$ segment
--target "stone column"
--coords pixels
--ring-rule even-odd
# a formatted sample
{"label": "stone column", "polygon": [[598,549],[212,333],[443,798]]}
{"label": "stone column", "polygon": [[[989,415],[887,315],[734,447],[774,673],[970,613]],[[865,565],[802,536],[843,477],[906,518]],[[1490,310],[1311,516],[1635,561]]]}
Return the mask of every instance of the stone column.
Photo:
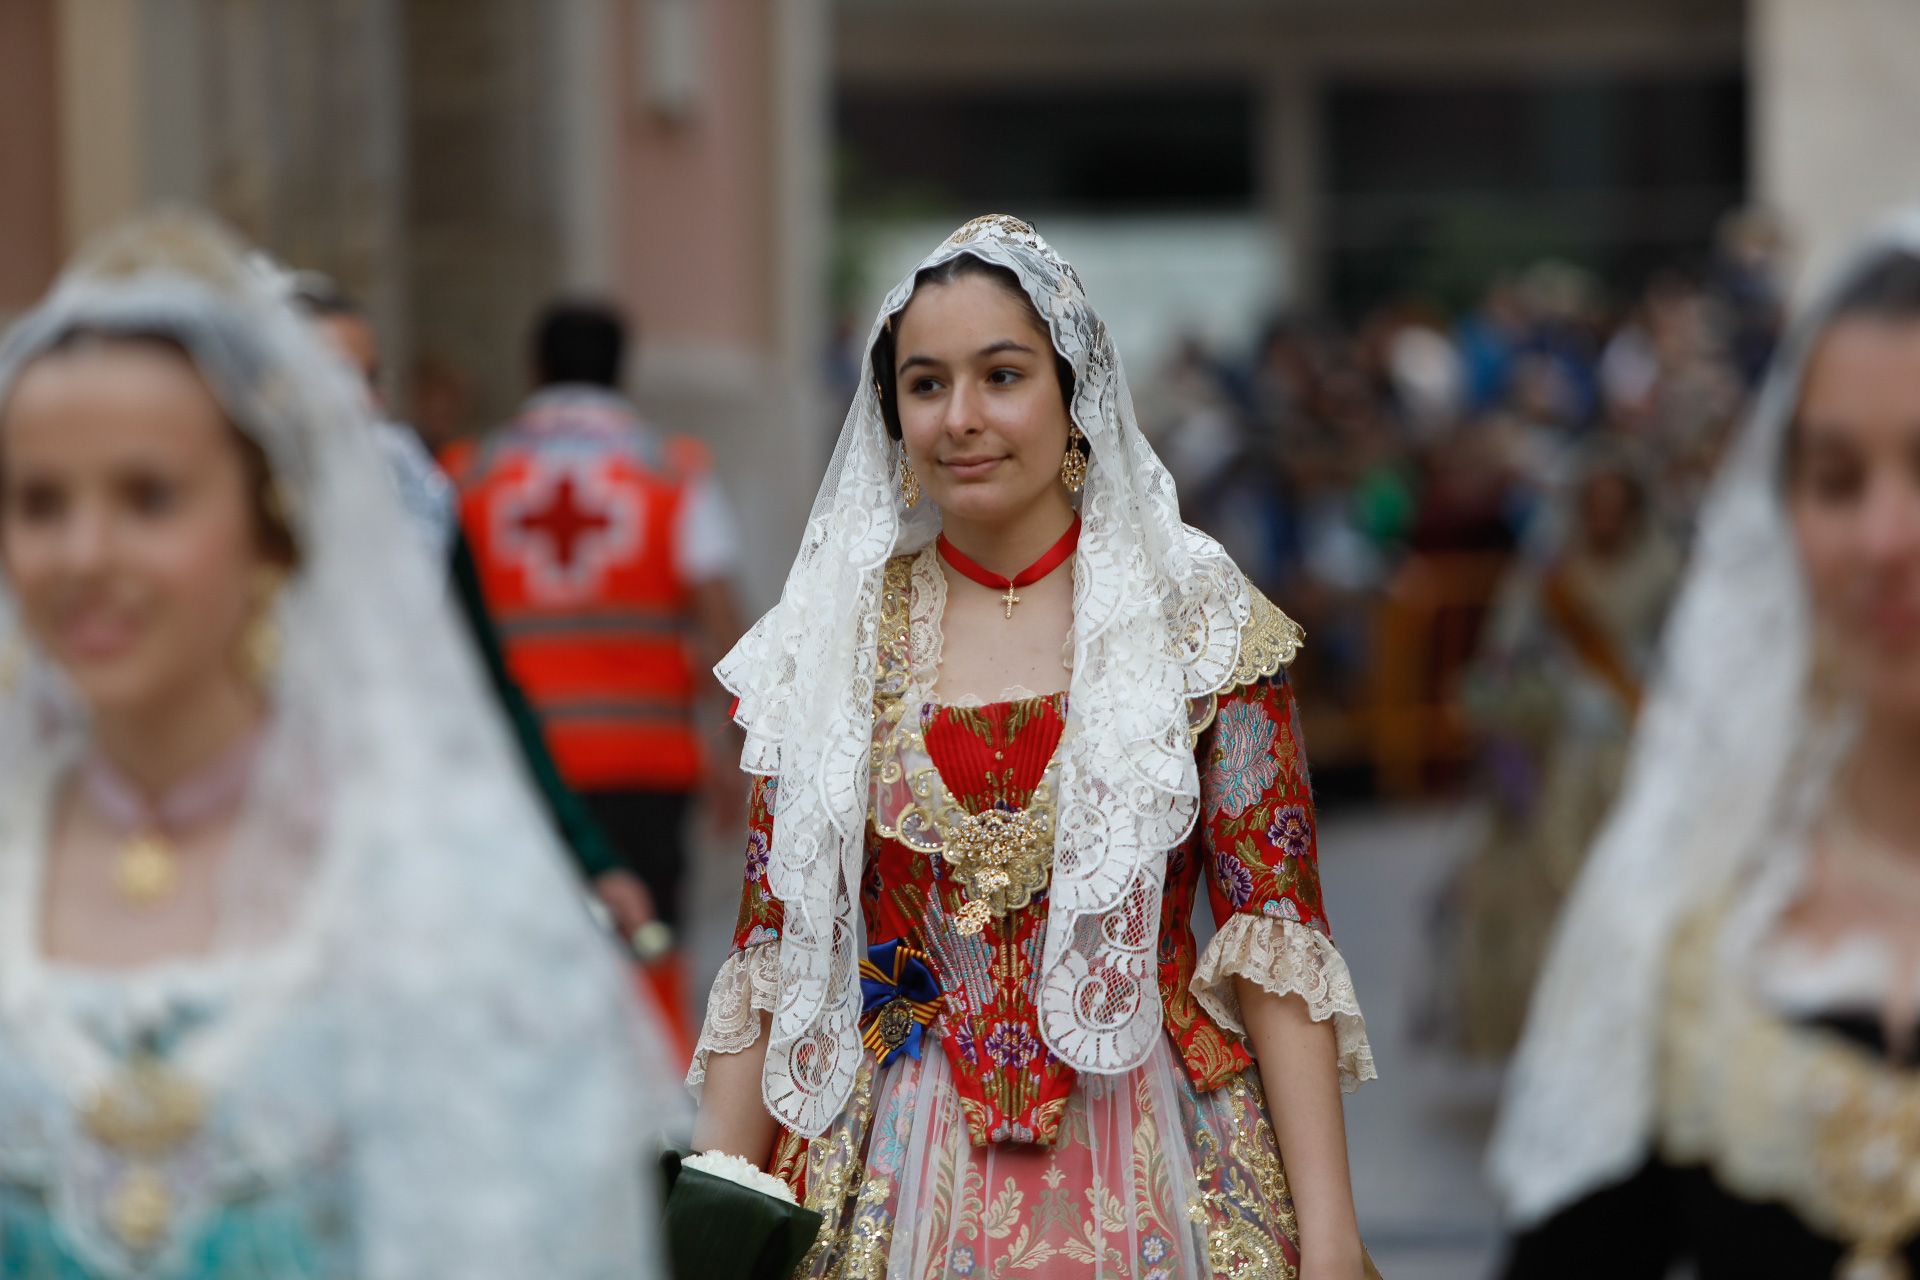
{"label": "stone column", "polygon": [[1324,300],[1323,243],[1323,193],[1321,85],[1317,68],[1303,59],[1281,56],[1266,74],[1261,101],[1259,178],[1262,204],[1282,246],[1280,259],[1287,303],[1305,310],[1316,309]]}
{"label": "stone column", "polygon": [[745,557],[740,580],[749,608],[763,608],[776,596],[825,460],[827,423],[839,413],[819,403],[816,373],[826,338],[823,294],[828,212],[828,5],[821,0],[621,0],[620,222],[621,298],[639,323],[637,398],[662,428],[705,440],[739,514]]}
{"label": "stone column", "polygon": [[129,214],[144,201],[139,10],[118,0],[68,0],[55,6],[62,220],[62,238],[70,248]]}
{"label": "stone column", "polygon": [[[559,76],[575,15],[560,16],[575,4],[539,5],[523,0],[408,0],[403,4],[407,74],[409,294],[419,355],[455,368],[470,384],[474,427],[487,428],[505,420],[528,389],[527,327],[537,308],[565,283],[582,284],[580,263],[567,264],[568,207],[576,207],[585,227],[595,215],[591,199],[574,196],[569,182],[591,172],[592,160],[569,128],[569,106],[577,96]],[[594,75],[591,64],[565,74]]]}
{"label": "stone column", "polygon": [[1910,0],[1753,0],[1750,6],[1756,197],[1785,216],[1799,252],[1801,284],[1816,280],[1856,236],[1893,208],[1920,203],[1920,162],[1916,162],[1914,132],[1920,121],[1920,80],[1914,76],[1913,57],[1920,49],[1920,3]]}
{"label": "stone column", "polygon": [[605,294],[615,288],[619,267],[620,205],[616,196],[621,108],[619,92],[620,56],[617,0],[570,0],[556,8],[551,75],[559,97],[556,107],[561,229],[561,282],[569,291]]}
{"label": "stone column", "polygon": [[32,304],[52,281],[63,252],[59,86],[56,63],[58,21],[53,0],[13,0],[0,6],[0,176],[0,318],[0,324]]}
{"label": "stone column", "polygon": [[327,271],[364,300],[391,343],[404,341],[404,149],[398,0],[58,0],[56,13],[61,237],[68,247],[140,211],[167,204],[202,206],[286,262]]}
{"label": "stone column", "polygon": [[155,198],[199,200],[289,265],[327,272],[367,307],[381,335],[388,368],[404,364],[408,325],[406,232],[407,184],[401,0],[153,0],[145,10],[154,130],[148,148],[156,164],[148,182]]}

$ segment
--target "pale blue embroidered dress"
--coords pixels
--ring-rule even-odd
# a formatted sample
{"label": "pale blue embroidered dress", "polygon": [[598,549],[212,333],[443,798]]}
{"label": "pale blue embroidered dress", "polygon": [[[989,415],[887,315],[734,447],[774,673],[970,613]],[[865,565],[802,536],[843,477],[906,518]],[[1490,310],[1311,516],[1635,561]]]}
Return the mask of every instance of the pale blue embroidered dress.
{"label": "pale blue embroidered dress", "polygon": [[[91,1101],[72,1098],[74,1079],[41,1055],[19,1052],[7,1028],[0,1028],[0,1274],[10,1280],[91,1280],[103,1276],[149,1276],[159,1280],[255,1280],[300,1277],[328,1280],[356,1275],[347,1138],[336,1088],[315,1066],[330,1059],[331,1028],[324,1007],[292,1010],[245,1052],[246,1060],[212,1098],[196,1133],[161,1159],[167,1203],[150,1210],[166,1217],[149,1238],[127,1215],[142,1211],[136,1200],[140,1161],[99,1141],[88,1131]],[[221,978],[181,972],[129,990],[119,981],[78,973],[47,972],[43,992],[49,1017],[68,1019],[63,1049],[90,1061],[82,1076],[123,1076],[148,1055],[161,1064],[191,1064],[236,1035]]]}
{"label": "pale blue embroidered dress", "polygon": [[338,1002],[324,982],[323,918],[334,895],[323,885],[287,941],[268,951],[126,971],[76,969],[46,962],[38,951],[42,841],[13,839],[0,848],[0,1215],[0,1276],[8,1280],[268,1280],[357,1277],[348,1111]]}

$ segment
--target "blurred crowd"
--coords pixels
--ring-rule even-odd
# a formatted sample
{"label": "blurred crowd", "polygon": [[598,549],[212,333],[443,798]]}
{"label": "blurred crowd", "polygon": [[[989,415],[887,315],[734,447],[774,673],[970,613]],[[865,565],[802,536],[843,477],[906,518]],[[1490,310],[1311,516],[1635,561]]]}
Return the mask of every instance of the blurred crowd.
{"label": "blurred crowd", "polygon": [[1552,925],[1618,788],[1637,711],[1708,481],[1765,368],[1782,324],[1782,236],[1767,217],[1732,215],[1703,263],[1665,267],[1618,296],[1578,267],[1547,260],[1491,281],[1475,304],[1453,315],[1412,297],[1388,301],[1346,325],[1323,317],[1279,316],[1241,353],[1186,342],[1142,392],[1141,417],[1176,477],[1187,518],[1217,536],[1255,580],[1307,627],[1308,648],[1296,670],[1322,791],[1402,798],[1465,787],[1489,814],[1488,832],[1432,907],[1415,1032],[1430,1045],[1478,1060],[1501,1060],[1516,1042]]}
{"label": "blurred crowd", "polygon": [[[1535,569],[1589,537],[1624,555],[1639,547],[1643,532],[1683,549],[1712,466],[1768,358],[1781,319],[1781,236],[1764,215],[1731,216],[1705,262],[1655,271],[1635,290],[1616,296],[1593,275],[1563,262],[1543,261],[1491,281],[1476,304],[1454,315],[1412,297],[1385,302],[1348,324],[1323,317],[1279,315],[1242,351],[1185,342],[1141,391],[1141,420],[1176,477],[1188,519],[1218,537],[1256,581],[1308,627],[1311,669],[1302,693],[1319,711],[1315,758],[1365,757],[1364,711],[1396,673],[1381,671],[1381,606],[1402,578],[1443,566],[1462,576],[1457,595],[1464,606],[1485,605],[1453,644],[1464,662],[1492,606],[1502,567]],[[1426,694],[1449,694],[1461,672],[1420,672]]]}

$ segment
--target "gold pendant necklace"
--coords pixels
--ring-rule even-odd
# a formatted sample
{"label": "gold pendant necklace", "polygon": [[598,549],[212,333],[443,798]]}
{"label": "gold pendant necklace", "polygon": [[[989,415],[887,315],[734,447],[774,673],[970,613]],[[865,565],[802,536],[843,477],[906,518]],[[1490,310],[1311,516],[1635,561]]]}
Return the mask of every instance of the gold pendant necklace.
{"label": "gold pendant necklace", "polygon": [[172,843],[155,829],[127,838],[117,853],[114,874],[116,886],[123,895],[142,906],[153,906],[171,897],[179,881],[177,856]]}
{"label": "gold pendant necklace", "polygon": [[113,855],[112,879],[115,887],[125,899],[144,908],[167,902],[177,892],[181,879],[181,861],[177,835],[199,831],[236,811],[249,785],[261,735],[258,729],[241,734],[221,755],[189,777],[172,783],[160,794],[152,797],[103,755],[95,754],[82,763],[78,776],[90,808],[122,837]]}

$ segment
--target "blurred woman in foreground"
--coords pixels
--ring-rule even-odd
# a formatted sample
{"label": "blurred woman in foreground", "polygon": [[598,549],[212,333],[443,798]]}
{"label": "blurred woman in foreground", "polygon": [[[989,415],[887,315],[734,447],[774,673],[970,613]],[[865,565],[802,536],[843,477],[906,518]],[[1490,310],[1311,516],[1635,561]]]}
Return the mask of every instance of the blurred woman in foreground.
{"label": "blurred woman in foreground", "polygon": [[1920,217],[1908,217],[1858,254],[1793,333],[1712,497],[1667,643],[1666,665],[1644,713],[1623,798],[1583,874],[1533,1009],[1492,1153],[1495,1178],[1522,1230],[1509,1262],[1510,1276],[1662,1276],[1684,1259],[1702,1276],[1901,1278],[1920,1268],[1920,630]]}
{"label": "blurred woman in foreground", "polygon": [[591,927],[447,612],[444,589],[388,486],[355,390],[265,276],[211,227],[178,217],[132,227],[82,260],[0,348],[0,603],[15,629],[0,713],[0,1276],[208,1278],[634,1277],[653,1274],[641,1174],[647,1077],[616,955]]}

